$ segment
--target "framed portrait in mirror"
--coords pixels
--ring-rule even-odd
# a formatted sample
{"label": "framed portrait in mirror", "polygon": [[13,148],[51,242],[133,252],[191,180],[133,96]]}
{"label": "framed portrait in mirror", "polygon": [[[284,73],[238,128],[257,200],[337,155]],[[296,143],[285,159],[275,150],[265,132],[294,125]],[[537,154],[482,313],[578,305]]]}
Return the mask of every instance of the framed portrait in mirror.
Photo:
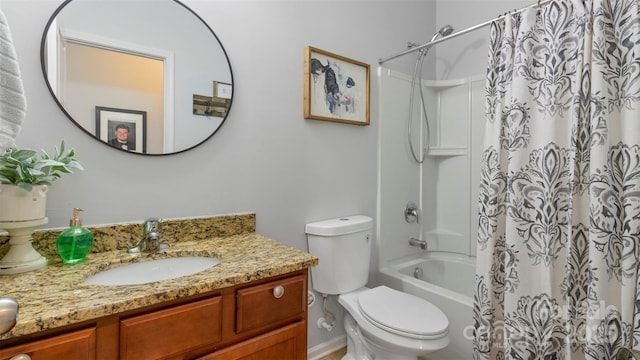
{"label": "framed portrait in mirror", "polygon": [[146,151],[146,111],[112,108],[108,107],[96,106],[96,137],[102,141],[115,148],[126,151],[144,154]]}

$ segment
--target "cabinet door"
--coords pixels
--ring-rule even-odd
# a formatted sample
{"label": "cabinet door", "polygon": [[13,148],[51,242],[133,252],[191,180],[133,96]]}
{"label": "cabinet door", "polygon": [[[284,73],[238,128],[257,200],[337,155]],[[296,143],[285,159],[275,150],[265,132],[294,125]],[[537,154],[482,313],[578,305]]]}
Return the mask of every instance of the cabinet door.
{"label": "cabinet door", "polygon": [[4,349],[0,349],[0,359],[5,360],[21,354],[26,354],[33,360],[67,359],[82,360],[94,360],[96,357],[96,328],[90,328],[44,339]]}
{"label": "cabinet door", "polygon": [[202,346],[210,345],[220,341],[222,336],[222,297],[217,297],[199,301],[126,319],[120,322],[120,359],[152,359],[169,358]]}
{"label": "cabinet door", "polygon": [[302,321],[281,328],[251,339],[214,353],[198,358],[202,360],[286,360],[302,360],[307,358],[306,339],[306,322]]}

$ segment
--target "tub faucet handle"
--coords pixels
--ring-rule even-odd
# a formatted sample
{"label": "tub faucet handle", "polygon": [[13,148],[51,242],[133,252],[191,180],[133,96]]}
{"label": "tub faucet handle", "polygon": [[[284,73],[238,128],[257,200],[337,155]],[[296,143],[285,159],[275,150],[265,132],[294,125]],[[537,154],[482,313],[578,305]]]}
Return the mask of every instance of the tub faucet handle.
{"label": "tub faucet handle", "polygon": [[415,202],[408,202],[406,206],[404,211],[405,221],[408,223],[419,223],[419,210]]}

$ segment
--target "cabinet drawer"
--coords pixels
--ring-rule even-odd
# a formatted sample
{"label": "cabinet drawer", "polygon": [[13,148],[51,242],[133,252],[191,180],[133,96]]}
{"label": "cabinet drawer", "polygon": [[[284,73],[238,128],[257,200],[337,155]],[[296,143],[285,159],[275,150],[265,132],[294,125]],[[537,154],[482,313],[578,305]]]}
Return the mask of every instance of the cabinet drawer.
{"label": "cabinet drawer", "polygon": [[300,321],[269,332],[219,351],[204,356],[198,359],[199,360],[272,360],[276,359],[297,360],[307,359],[306,322]]}
{"label": "cabinet drawer", "polygon": [[274,281],[268,283],[238,290],[236,293],[237,306],[236,313],[236,332],[238,333],[270,325],[275,325],[284,320],[290,319],[303,314],[306,308],[306,297],[305,293],[306,289],[305,279],[302,275]]}
{"label": "cabinet drawer", "polygon": [[73,359],[75,360],[96,359],[96,328],[88,328],[90,329],[81,330],[36,341],[4,349],[0,349],[0,359],[5,360],[20,354],[27,354],[32,360],[45,359]]}
{"label": "cabinet drawer", "polygon": [[123,320],[120,323],[120,359],[151,359],[162,358],[194,349],[201,346],[213,344],[220,341],[222,336],[222,296],[199,301]]}

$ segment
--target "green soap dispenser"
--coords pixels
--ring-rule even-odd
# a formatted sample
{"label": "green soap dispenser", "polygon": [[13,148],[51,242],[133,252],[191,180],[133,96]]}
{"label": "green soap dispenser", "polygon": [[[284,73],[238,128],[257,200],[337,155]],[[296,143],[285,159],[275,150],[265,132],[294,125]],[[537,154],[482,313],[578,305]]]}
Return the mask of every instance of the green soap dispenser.
{"label": "green soap dispenser", "polygon": [[73,264],[85,261],[87,255],[91,250],[93,246],[93,240],[94,236],[92,232],[87,229],[82,227],[82,221],[79,216],[79,212],[83,209],[74,208],[73,213],[73,217],[70,221],[70,228],[61,233],[57,238],[56,244],[58,252],[65,264]]}

